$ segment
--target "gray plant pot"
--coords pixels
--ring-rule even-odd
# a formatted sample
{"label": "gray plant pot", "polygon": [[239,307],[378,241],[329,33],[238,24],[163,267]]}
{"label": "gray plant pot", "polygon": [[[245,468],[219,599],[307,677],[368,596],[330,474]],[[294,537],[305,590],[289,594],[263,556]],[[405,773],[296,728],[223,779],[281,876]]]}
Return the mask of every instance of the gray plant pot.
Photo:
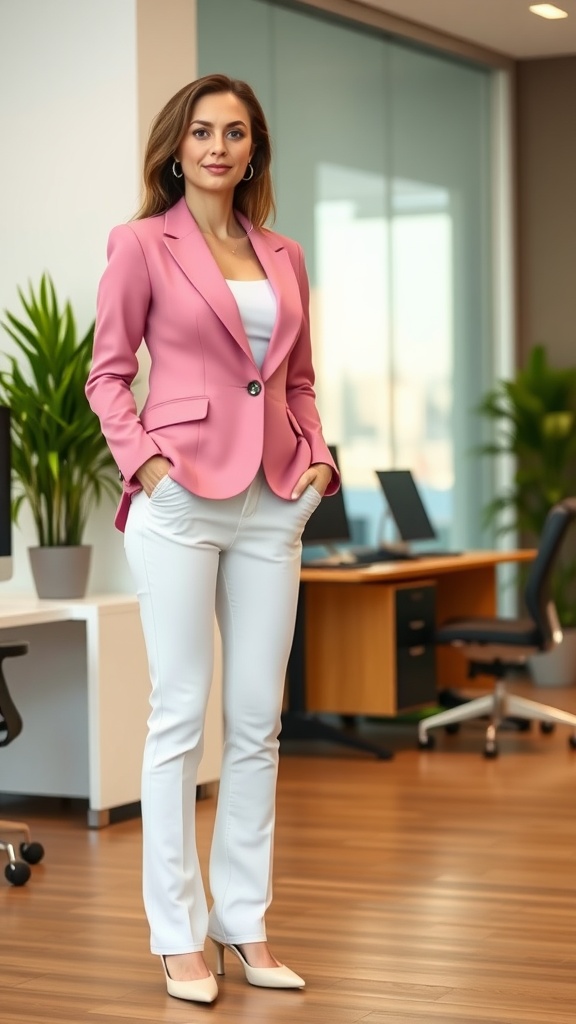
{"label": "gray plant pot", "polygon": [[40,598],[80,598],[85,595],[89,576],[92,549],[90,545],[74,546],[32,547],[28,548],[31,567],[37,593]]}
{"label": "gray plant pot", "polygon": [[576,684],[576,628],[565,629],[562,642],[556,647],[546,653],[534,655],[527,661],[532,680],[537,686],[548,687],[564,687]]}

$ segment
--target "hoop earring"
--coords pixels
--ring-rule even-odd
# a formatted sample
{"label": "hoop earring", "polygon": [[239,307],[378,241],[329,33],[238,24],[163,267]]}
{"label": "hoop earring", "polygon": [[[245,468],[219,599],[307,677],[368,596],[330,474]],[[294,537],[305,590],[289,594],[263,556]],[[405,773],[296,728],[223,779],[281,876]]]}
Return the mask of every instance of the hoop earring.
{"label": "hoop earring", "polygon": [[183,172],[182,172],[178,174],[176,168],[177,168],[178,160],[177,162],[175,158],[172,166],[172,172],[174,176],[178,179],[182,178],[183,176]]}
{"label": "hoop earring", "polygon": [[247,177],[245,176],[240,180],[244,181],[249,181],[253,178],[254,174],[254,170],[253,166],[250,162],[247,166],[247,170],[248,168],[250,173],[249,173]]}

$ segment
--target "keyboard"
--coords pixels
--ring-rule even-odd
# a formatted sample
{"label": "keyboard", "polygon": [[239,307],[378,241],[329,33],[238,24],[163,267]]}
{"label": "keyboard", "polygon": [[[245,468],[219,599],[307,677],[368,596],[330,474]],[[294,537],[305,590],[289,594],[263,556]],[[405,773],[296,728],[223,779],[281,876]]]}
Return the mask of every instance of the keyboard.
{"label": "keyboard", "polygon": [[362,551],[351,551],[341,559],[329,557],[303,562],[303,567],[334,568],[340,569],[345,568],[352,569],[374,564],[413,560],[414,556],[408,552],[397,549],[376,548]]}
{"label": "keyboard", "polygon": [[397,549],[376,548],[364,551],[353,552],[353,560],[352,565],[368,565],[370,564],[412,560],[414,556],[409,552]]}
{"label": "keyboard", "polygon": [[460,556],[463,552],[451,550],[415,552],[392,548],[377,548],[359,551],[349,551],[339,559],[336,555],[303,562],[303,568],[310,567],[324,568],[351,569],[377,564]]}

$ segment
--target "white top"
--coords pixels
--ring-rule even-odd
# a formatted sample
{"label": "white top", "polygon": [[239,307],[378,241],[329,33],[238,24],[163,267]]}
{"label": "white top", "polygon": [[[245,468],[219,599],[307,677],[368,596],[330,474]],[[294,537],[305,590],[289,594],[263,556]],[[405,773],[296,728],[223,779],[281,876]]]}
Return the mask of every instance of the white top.
{"label": "white top", "polygon": [[277,304],[275,295],[268,279],[252,280],[235,280],[227,279],[227,283],[237,303],[242,321],[250,346],[255,363],[261,369],[272,333],[277,315]]}

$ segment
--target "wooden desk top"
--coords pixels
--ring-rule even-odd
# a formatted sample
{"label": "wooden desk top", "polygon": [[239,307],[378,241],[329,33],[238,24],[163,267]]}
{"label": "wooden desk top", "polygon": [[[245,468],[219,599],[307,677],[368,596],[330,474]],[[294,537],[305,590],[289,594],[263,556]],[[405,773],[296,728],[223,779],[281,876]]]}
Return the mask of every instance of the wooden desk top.
{"label": "wooden desk top", "polygon": [[380,563],[354,568],[320,567],[301,567],[301,581],[307,583],[370,583],[416,579],[421,579],[478,568],[485,568],[504,563],[532,561],[537,553],[535,549],[515,549],[511,550],[478,550],[450,556],[427,556],[420,558]]}

